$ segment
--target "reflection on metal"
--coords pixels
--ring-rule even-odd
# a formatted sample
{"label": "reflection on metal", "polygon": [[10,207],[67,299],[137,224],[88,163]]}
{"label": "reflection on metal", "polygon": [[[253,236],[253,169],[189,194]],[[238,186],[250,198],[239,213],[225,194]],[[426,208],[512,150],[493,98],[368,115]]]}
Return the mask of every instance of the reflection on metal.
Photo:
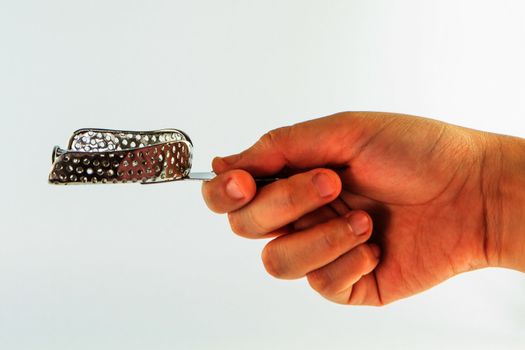
{"label": "reflection on metal", "polygon": [[188,136],[180,130],[174,129],[165,129],[145,132],[99,129],[80,129],[73,133],[66,150],[55,146],[52,156],[53,165],[49,177],[49,182],[55,184],[114,183],[139,182],[144,184],[171,181],[187,178],[191,170],[192,150],[193,146]]}
{"label": "reflection on metal", "polygon": [[[49,183],[66,185],[73,184],[126,183],[152,184],[180,180],[193,180],[208,181],[216,177],[214,172],[196,172],[190,173],[193,153],[193,145],[188,135],[178,129],[164,129],[152,131],[130,131],[88,128],[75,131],[69,141],[67,149],[62,149],[58,146],[54,147],[52,155],[52,168],[49,175]],[[276,178],[255,178],[257,185],[261,186],[276,180]]]}

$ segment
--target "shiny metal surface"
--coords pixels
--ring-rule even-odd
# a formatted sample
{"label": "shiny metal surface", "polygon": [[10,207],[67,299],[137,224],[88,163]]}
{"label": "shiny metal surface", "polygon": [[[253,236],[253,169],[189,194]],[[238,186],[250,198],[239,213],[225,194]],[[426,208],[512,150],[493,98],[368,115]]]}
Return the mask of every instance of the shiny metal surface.
{"label": "shiny metal surface", "polygon": [[208,181],[214,178],[217,175],[213,172],[191,172],[186,179],[191,180]]}
{"label": "shiny metal surface", "polygon": [[[149,184],[166,182],[178,180],[190,180],[209,181],[216,176],[214,172],[196,172],[190,173],[192,164],[193,150],[193,145],[187,134],[177,129],[164,129],[152,131],[131,131],[88,128],[75,131],[69,140],[67,150],[55,145],[52,154],[52,167],[48,179],[49,183],[61,185],[77,184],[134,183]],[[258,185],[263,185],[278,179],[276,178],[254,178]]]}
{"label": "shiny metal surface", "polygon": [[191,168],[193,145],[185,133],[175,129],[166,129],[154,131],[130,131],[99,129],[81,129],[74,132],[69,142],[67,151],[55,146],[52,157],[53,163],[49,176],[49,182],[53,184],[116,183],[125,183],[129,182],[150,183],[163,182],[183,179],[189,175]]}

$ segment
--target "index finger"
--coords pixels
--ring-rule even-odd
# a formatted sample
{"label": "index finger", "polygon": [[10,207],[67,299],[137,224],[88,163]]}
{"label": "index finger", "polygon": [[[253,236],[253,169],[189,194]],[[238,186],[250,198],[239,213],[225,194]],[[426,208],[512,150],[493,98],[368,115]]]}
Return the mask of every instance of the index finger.
{"label": "index finger", "polygon": [[212,164],[214,172],[219,173],[235,168],[246,170],[255,176],[266,176],[278,173],[286,167],[297,169],[309,169],[321,167],[336,167],[344,166],[360,148],[363,141],[363,125],[357,121],[365,117],[366,113],[341,113],[327,117],[311,120],[293,125],[279,128],[266,133],[251,147],[238,154],[223,158],[218,157],[214,159]]}

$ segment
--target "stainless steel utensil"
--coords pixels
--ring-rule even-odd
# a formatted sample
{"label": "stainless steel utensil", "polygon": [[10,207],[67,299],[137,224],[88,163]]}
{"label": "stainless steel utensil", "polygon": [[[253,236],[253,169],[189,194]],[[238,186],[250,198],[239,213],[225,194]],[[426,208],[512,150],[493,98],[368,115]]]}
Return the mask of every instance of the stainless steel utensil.
{"label": "stainless steel utensil", "polygon": [[[191,172],[193,152],[193,145],[188,135],[177,129],[164,129],[152,131],[130,131],[88,128],[78,130],[73,133],[65,150],[55,145],[52,156],[52,168],[49,175],[49,183],[65,185],[73,184],[124,183],[135,183],[148,184],[182,180],[195,180],[208,181],[215,177],[215,172]],[[254,179],[260,184],[275,181],[275,177]]]}

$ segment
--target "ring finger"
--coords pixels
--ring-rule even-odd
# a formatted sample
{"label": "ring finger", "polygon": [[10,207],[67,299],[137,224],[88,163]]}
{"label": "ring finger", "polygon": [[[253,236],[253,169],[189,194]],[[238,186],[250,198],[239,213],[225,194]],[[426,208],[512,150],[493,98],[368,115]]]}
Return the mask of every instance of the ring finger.
{"label": "ring finger", "polygon": [[330,263],[356,246],[364,242],[369,238],[372,231],[372,221],[366,213],[361,211],[353,211],[342,217],[336,218],[301,231],[281,236],[269,242],[265,247],[262,253],[262,257],[265,267],[270,274],[277,278],[290,279],[299,278],[314,270],[318,269]]}

